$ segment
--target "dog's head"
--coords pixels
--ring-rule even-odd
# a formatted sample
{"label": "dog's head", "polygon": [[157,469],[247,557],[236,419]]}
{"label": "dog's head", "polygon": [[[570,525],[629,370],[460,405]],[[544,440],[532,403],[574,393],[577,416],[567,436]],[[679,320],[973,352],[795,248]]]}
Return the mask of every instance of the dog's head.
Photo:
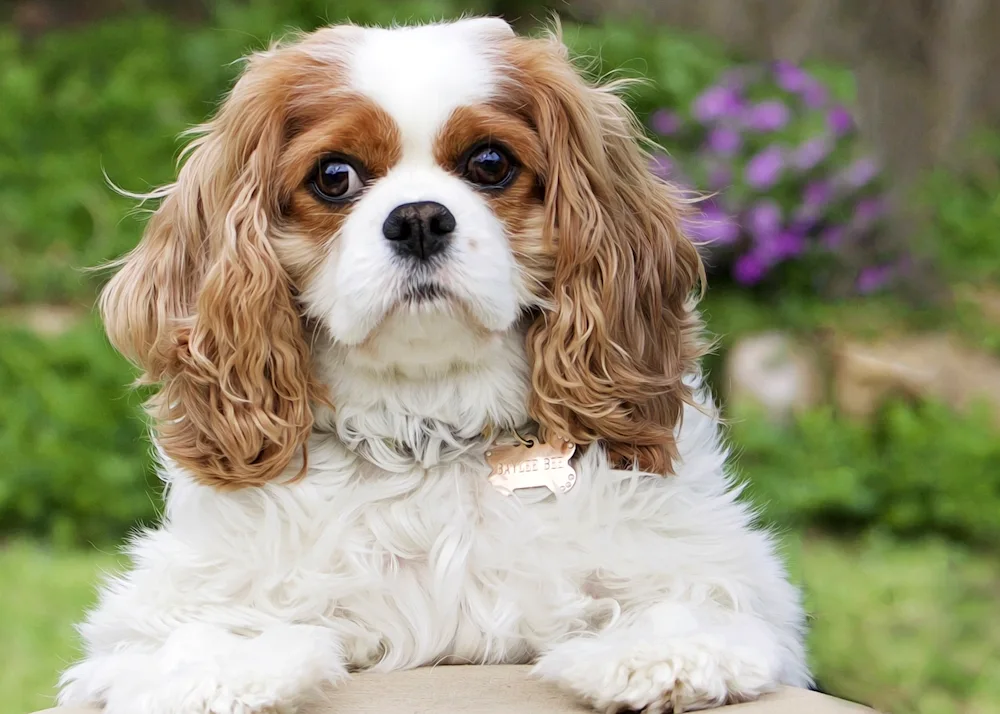
{"label": "dog's head", "polygon": [[161,449],[203,481],[219,485],[264,483],[283,472],[312,429],[312,406],[326,397],[311,368],[309,330],[318,329],[343,349],[363,351],[373,369],[384,363],[388,380],[406,368],[407,354],[386,354],[395,336],[417,324],[441,334],[440,360],[421,353],[418,372],[448,371],[462,353],[446,343],[457,334],[469,344],[518,331],[531,366],[530,413],[545,434],[583,444],[603,441],[615,459],[667,474],[676,455],[674,431],[690,392],[683,379],[699,356],[698,321],[690,299],[702,271],[698,253],[679,228],[685,205],[675,190],[651,175],[634,118],[612,88],[591,85],[574,69],[560,40],[519,38],[499,19],[477,19],[394,30],[331,27],[253,57],[223,105],[188,148],[177,182],[167,188],[139,246],[127,257],[101,297],[103,313],[112,342],[162,388],[151,403]]}

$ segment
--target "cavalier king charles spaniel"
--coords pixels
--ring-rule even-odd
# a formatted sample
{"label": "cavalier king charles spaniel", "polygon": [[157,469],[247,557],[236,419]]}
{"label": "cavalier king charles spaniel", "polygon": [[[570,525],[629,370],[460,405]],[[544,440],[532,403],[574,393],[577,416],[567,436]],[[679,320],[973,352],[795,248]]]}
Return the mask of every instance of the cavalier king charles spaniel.
{"label": "cavalier king charles spaniel", "polygon": [[329,27],[254,55],[214,118],[196,132],[175,183],[149,195],[161,200],[138,247],[122,259],[100,302],[110,339],[159,389],[149,406],[167,499],[162,523],[133,539],[131,571],[110,581],[81,628],[86,655],[61,678],[61,704],[102,706],[107,714],[245,714],[304,711],[359,669],[383,672],[440,664],[534,663],[536,672],[600,711],[681,711],[752,699],[782,684],[808,685],[803,608],[775,549],[728,473],[716,409],[701,383],[698,362],[705,349],[695,302],[704,272],[695,246],[682,232],[690,200],[651,173],[638,124],[612,85],[596,86],[576,71],[558,35],[523,39],[499,19],[465,19],[409,28]]}

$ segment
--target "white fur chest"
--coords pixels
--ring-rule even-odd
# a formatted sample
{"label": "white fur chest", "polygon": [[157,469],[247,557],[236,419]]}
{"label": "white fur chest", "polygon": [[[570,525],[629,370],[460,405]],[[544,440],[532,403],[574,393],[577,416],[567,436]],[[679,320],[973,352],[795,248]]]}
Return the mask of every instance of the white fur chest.
{"label": "white fur chest", "polygon": [[[588,499],[583,491],[557,498],[547,492],[522,492],[512,497],[501,495],[486,479],[489,470],[480,454],[472,454],[429,468],[414,467],[400,474],[380,471],[347,449],[333,436],[316,435],[310,446],[310,473],[299,483],[207,497],[202,487],[178,483],[171,495],[171,532],[180,537],[197,534],[200,549],[215,543],[218,559],[225,559],[228,585],[218,596],[230,601],[237,592],[252,610],[303,623],[328,625],[338,631],[349,665],[389,670],[438,662],[524,662],[535,656],[540,645],[575,631],[592,629],[612,618],[618,606],[613,600],[595,598],[587,586],[598,542],[580,542],[600,535],[581,527],[579,509]],[[210,524],[201,507],[226,510]]]}
{"label": "white fur chest", "polygon": [[[682,467],[670,478],[610,468],[600,447],[585,450],[574,463],[580,478],[570,493],[501,495],[488,482],[482,442],[430,467],[378,469],[332,434],[315,434],[309,445],[309,470],[300,481],[227,492],[199,484],[174,466],[164,467],[169,489],[165,523],[133,541],[134,570],[108,584],[96,609],[81,628],[90,658],[67,674],[63,701],[105,701],[106,675],[121,676],[123,702],[132,702],[131,686],[149,687],[148,672],[191,678],[169,688],[171,697],[203,697],[199,684],[208,673],[226,682],[326,682],[343,676],[344,668],[386,671],[429,664],[523,662],[541,657],[541,672],[566,672],[565,657],[591,654],[594,647],[633,663],[634,650],[672,657],[700,677],[720,642],[732,641],[733,671],[747,671],[751,689],[770,677],[799,684],[808,680],[801,643],[802,611],[766,533],[752,528],[752,515],[726,477],[714,419],[692,408],[684,414]],[[582,668],[579,691],[601,680],[601,673]],[[193,663],[182,671],[173,669],[181,659]]]}

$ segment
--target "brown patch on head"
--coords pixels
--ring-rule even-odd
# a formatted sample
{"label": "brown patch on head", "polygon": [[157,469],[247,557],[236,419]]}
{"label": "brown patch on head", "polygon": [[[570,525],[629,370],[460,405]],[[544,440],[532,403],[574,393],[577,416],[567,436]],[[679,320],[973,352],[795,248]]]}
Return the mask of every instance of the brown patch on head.
{"label": "brown patch on head", "polygon": [[525,117],[501,103],[461,107],[455,110],[444,125],[435,142],[435,160],[445,169],[459,175],[462,171],[461,163],[475,147],[491,143],[504,148],[512,155],[518,166],[518,172],[513,182],[501,189],[485,188],[481,192],[496,216],[503,222],[511,249],[528,278],[530,288],[541,298],[541,276],[550,276],[552,271],[552,254],[544,249],[541,231],[543,208],[539,186],[539,177],[545,165],[545,157],[540,137]]}
{"label": "brown patch on head", "polygon": [[529,124],[520,116],[490,105],[461,106],[453,112],[436,137],[434,148],[435,158],[439,165],[451,171],[457,170],[459,162],[469,149],[486,142],[496,142],[513,150],[520,164],[532,171],[538,171],[544,160],[540,140]]}
{"label": "brown patch on head", "polygon": [[602,441],[617,462],[653,472],[669,474],[678,455],[675,435],[685,404],[694,400],[691,388],[682,381],[695,370],[703,349],[699,340],[700,324],[691,295],[704,275],[698,252],[679,227],[686,207],[678,192],[651,174],[646,153],[641,149],[642,129],[612,87],[597,87],[584,80],[572,65],[561,42],[555,37],[546,39],[511,38],[502,42],[508,73],[498,101],[501,109],[534,129],[542,148],[543,160],[536,169],[545,199],[538,227],[543,247],[535,252],[552,258],[525,268],[545,287],[547,304],[528,332],[528,349],[532,364],[532,395],[529,408],[546,435],[585,444]]}
{"label": "brown patch on head", "polygon": [[282,153],[277,169],[282,197],[282,223],[276,232],[282,238],[275,245],[297,285],[305,285],[322,264],[330,245],[350,211],[353,202],[339,204],[321,201],[308,186],[321,158],[334,154],[352,159],[371,182],[384,177],[400,159],[402,148],[398,127],[388,114],[368,98],[348,92],[338,92],[318,100],[323,110],[313,112],[320,118],[290,141]]}
{"label": "brown patch on head", "polygon": [[325,399],[310,370],[309,354],[289,266],[282,254],[282,237],[306,232],[307,219],[318,225],[320,215],[291,200],[308,167],[282,165],[285,150],[322,130],[338,97],[344,97],[342,58],[357,34],[356,28],[339,26],[314,33],[299,43],[254,55],[218,113],[185,151],[186,160],[175,183],[153,194],[164,198],[135,250],[119,262],[120,269],[101,295],[101,308],[109,336],[116,348],[143,370],[143,381],[161,386],[149,403],[159,445],[167,456],[202,482],[222,487],[261,484],[280,476],[303,447],[312,426],[311,403]]}
{"label": "brown patch on head", "polygon": [[345,92],[320,101],[326,109],[324,118],[315,121],[311,127],[291,140],[283,151],[278,168],[283,193],[291,193],[301,186],[318,158],[333,153],[351,157],[357,160],[372,178],[384,177],[401,156],[401,140],[398,128],[392,118],[371,100],[361,95]]}

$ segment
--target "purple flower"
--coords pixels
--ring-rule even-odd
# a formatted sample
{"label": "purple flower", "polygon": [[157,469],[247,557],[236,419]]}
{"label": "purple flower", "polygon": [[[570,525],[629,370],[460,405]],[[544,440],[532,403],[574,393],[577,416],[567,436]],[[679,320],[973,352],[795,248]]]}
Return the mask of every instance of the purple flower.
{"label": "purple flower", "polygon": [[808,234],[817,224],[821,215],[820,211],[813,208],[802,206],[797,209],[793,214],[789,229],[801,235]]}
{"label": "purple flower", "polygon": [[710,203],[704,207],[699,218],[684,220],[685,231],[695,242],[718,244],[728,244],[734,242],[739,236],[739,228],[732,218],[716,206]]}
{"label": "purple flower", "polygon": [[[872,157],[848,158],[842,164],[840,141],[853,143],[857,128],[847,105],[838,104],[825,84],[800,67],[781,60],[766,68],[759,65],[737,67],[721,75],[714,85],[702,91],[681,116],[665,107],[650,117],[651,129],[662,136],[686,136],[690,129],[704,130],[704,142],[691,157],[697,169],[697,181],[687,184],[725,193],[730,206],[711,200],[699,204],[700,211],[683,221],[684,227],[699,244],[732,251],[731,274],[734,283],[751,286],[773,278],[774,268],[788,261],[798,261],[811,250],[843,251],[848,244],[860,248],[884,218],[887,200],[878,189],[881,168]],[[859,292],[870,292],[899,277],[899,270],[879,264],[848,276],[856,280]],[[658,174],[675,182],[686,163],[674,163],[665,156],[656,156],[651,167]],[[815,116],[820,126],[800,126],[798,115]],[[795,126],[797,143],[787,145],[783,132]]]}
{"label": "purple flower", "polygon": [[742,144],[742,140],[738,132],[730,128],[724,127],[714,127],[709,133],[707,139],[707,145],[709,150],[717,154],[724,156],[731,156],[739,150]]}
{"label": "purple flower", "polygon": [[777,61],[773,67],[774,78],[777,84],[783,90],[800,96],[807,107],[815,109],[823,106],[827,100],[827,92],[823,84],[802,69],[786,61]]}
{"label": "purple flower", "polygon": [[733,268],[733,276],[736,281],[744,285],[753,285],[759,283],[766,273],[767,265],[765,261],[760,257],[752,253],[747,253],[739,257],[735,262]]}
{"label": "purple flower", "polygon": [[827,103],[828,95],[826,88],[821,83],[811,77],[800,94],[805,105],[811,109],[818,109],[822,107]]}
{"label": "purple flower", "polygon": [[751,130],[761,132],[768,132],[780,130],[788,123],[790,114],[787,106],[779,100],[767,100],[756,104],[747,110],[743,119],[744,125]]}
{"label": "purple flower", "polygon": [[792,227],[796,230],[805,233],[812,229],[819,220],[823,214],[823,210],[833,198],[833,189],[829,182],[823,181],[814,181],[805,187],[802,197],[802,203],[793,213]]}
{"label": "purple flower", "polygon": [[847,109],[841,105],[837,105],[830,110],[827,115],[827,124],[832,134],[836,137],[841,137],[850,133],[854,127],[853,117]]}
{"label": "purple flower", "polygon": [[847,168],[843,174],[843,180],[846,185],[855,189],[863,187],[873,180],[877,176],[879,169],[878,164],[872,159],[868,157],[864,157],[855,161]]}
{"label": "purple flower", "polygon": [[660,109],[653,113],[650,120],[651,125],[654,131],[659,134],[665,136],[671,136],[679,132],[682,127],[682,120],[679,114],[668,110]]}
{"label": "purple flower", "polygon": [[802,234],[792,229],[782,229],[773,233],[756,237],[754,250],[759,257],[766,260],[771,266],[785,259],[800,254],[804,248],[805,244]]}
{"label": "purple flower", "polygon": [[764,240],[774,235],[781,229],[782,221],[782,212],[780,206],[774,200],[766,199],[758,202],[748,210],[746,218],[746,226],[750,233],[759,241]]}
{"label": "purple flower", "polygon": [[[826,201],[826,197],[822,193],[824,184],[818,184],[818,188],[812,189],[816,195],[804,195],[802,204],[795,209],[792,215],[791,227],[800,232],[805,233],[811,230],[819,221],[822,216]],[[810,184],[805,193],[809,194]]]}
{"label": "purple flower", "polygon": [[731,88],[723,86],[713,86],[701,93],[694,101],[692,107],[692,115],[700,121],[707,122],[733,115],[740,110],[742,103],[738,93]]}
{"label": "purple flower", "polygon": [[806,185],[803,194],[803,202],[806,207],[811,208],[819,208],[824,206],[833,198],[833,190],[831,184],[826,181],[814,181]]}
{"label": "purple flower", "polygon": [[708,172],[707,180],[708,186],[711,190],[716,191],[732,186],[733,176],[732,168],[724,164],[718,164],[711,167]]}
{"label": "purple flower", "polygon": [[805,242],[802,235],[792,230],[783,231],[776,236],[771,247],[773,251],[775,258],[780,260],[798,255],[804,250]]}
{"label": "purple flower", "polygon": [[855,212],[855,215],[863,220],[870,221],[874,220],[881,216],[884,212],[885,206],[883,201],[877,198],[868,198],[858,202]]}
{"label": "purple flower", "polygon": [[883,216],[886,207],[883,201],[878,198],[863,198],[856,205],[850,223],[852,228],[858,230],[865,230],[871,227],[877,220]]}
{"label": "purple flower", "polygon": [[861,270],[857,280],[856,287],[859,293],[868,294],[875,292],[885,286],[891,280],[893,273],[893,268],[890,264],[865,268]]}
{"label": "purple flower", "polygon": [[774,63],[773,68],[774,77],[779,87],[788,92],[797,94],[804,91],[807,87],[812,79],[805,71],[793,64],[787,61],[782,60]]}
{"label": "purple flower", "polygon": [[780,148],[776,146],[771,146],[761,151],[748,162],[745,172],[745,178],[748,184],[753,188],[760,190],[768,189],[778,181],[784,166],[783,154]]}
{"label": "purple flower", "polygon": [[807,141],[798,147],[794,152],[791,159],[792,164],[799,170],[804,172],[812,170],[829,155],[833,147],[830,141],[825,137],[817,137]]}
{"label": "purple flower", "polygon": [[842,226],[835,225],[829,227],[822,232],[819,237],[820,242],[826,249],[834,250],[841,246],[846,235],[846,229]]}

